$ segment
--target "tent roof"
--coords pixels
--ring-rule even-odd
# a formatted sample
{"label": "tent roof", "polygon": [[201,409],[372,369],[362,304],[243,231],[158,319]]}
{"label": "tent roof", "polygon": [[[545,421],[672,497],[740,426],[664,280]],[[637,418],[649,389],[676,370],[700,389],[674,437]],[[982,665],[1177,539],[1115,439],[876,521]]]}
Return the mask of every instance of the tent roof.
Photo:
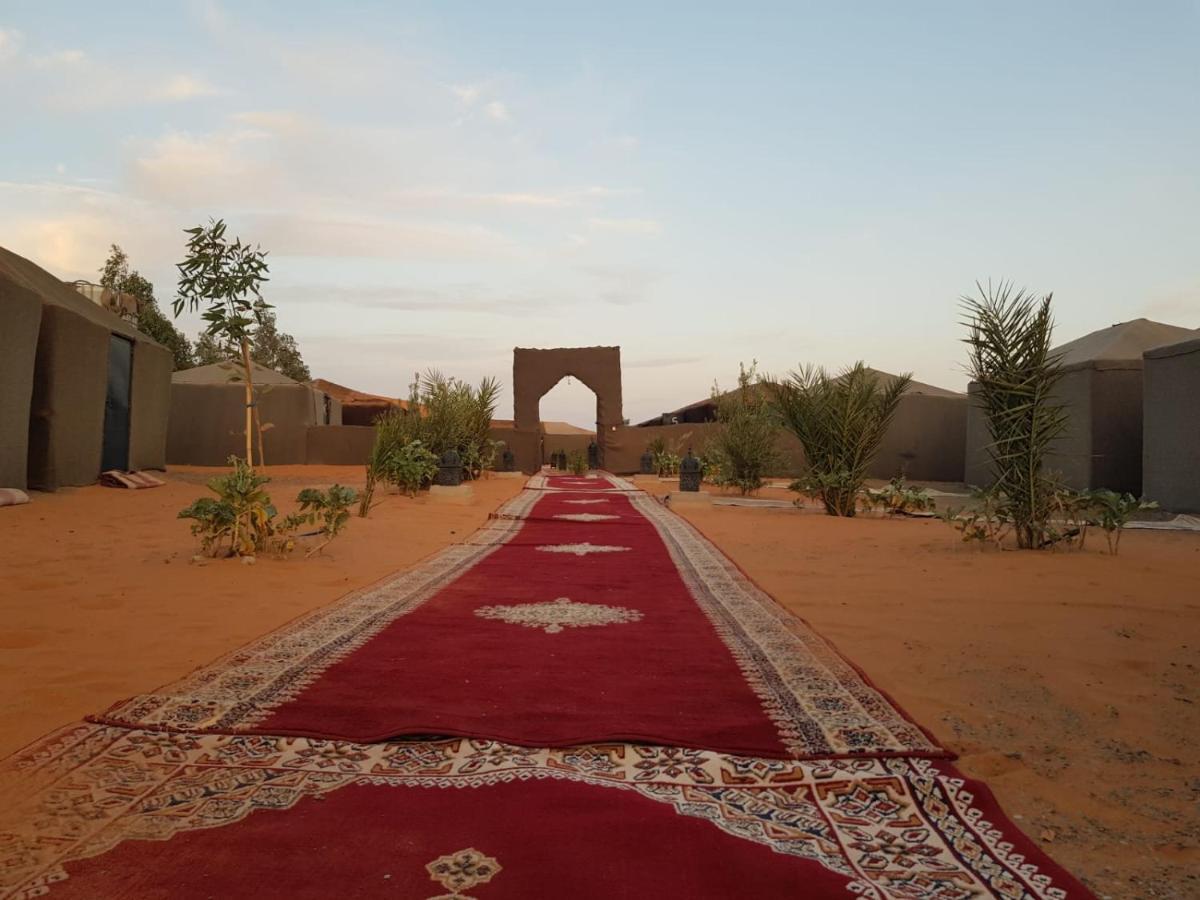
{"label": "tent roof", "polygon": [[1200,337],[1199,331],[1139,318],[1092,332],[1055,348],[1055,352],[1061,354],[1062,365],[1067,368],[1082,368],[1090,365],[1099,368],[1140,368],[1143,352],[1152,348]]}
{"label": "tent roof", "polygon": [[361,404],[372,405],[386,404],[407,410],[410,405],[408,401],[359,391],[327,380],[318,378],[309,382],[310,386],[327,394],[345,405]]}
{"label": "tent roof", "polygon": [[1200,333],[1196,333],[1195,337],[1176,343],[1160,346],[1148,350],[1144,353],[1145,358],[1158,359],[1200,352]]}
{"label": "tent roof", "polygon": [[[228,361],[177,371],[172,374],[172,383],[185,384],[213,384],[217,385],[242,381],[243,368],[240,362]],[[252,362],[252,377],[255,385],[271,384],[284,385],[294,385],[300,383],[284,375]]]}
{"label": "tent roof", "polygon": [[139,341],[156,344],[153,340],[135,328],[130,322],[103,308],[82,295],[72,286],[60,280],[34,263],[0,246],[0,283],[6,280],[32,291],[46,304],[64,308],[115,333]]}

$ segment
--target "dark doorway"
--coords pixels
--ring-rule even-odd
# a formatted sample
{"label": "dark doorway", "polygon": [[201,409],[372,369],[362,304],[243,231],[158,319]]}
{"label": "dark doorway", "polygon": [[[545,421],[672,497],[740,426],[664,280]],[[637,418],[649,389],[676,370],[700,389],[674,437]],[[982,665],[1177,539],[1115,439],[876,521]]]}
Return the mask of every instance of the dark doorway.
{"label": "dark doorway", "polygon": [[116,335],[110,335],[107,390],[106,397],[101,471],[108,471],[113,469],[124,470],[128,468],[129,455],[130,411],[133,342]]}

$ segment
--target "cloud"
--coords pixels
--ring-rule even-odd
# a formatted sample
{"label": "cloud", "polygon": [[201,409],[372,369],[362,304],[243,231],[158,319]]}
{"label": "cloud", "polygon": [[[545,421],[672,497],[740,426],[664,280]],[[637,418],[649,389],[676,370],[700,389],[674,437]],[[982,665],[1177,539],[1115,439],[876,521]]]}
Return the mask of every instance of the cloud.
{"label": "cloud", "polygon": [[497,101],[492,101],[486,104],[485,109],[486,114],[495,121],[506,122],[510,121],[510,114],[507,107],[503,102]]}
{"label": "cloud", "polygon": [[23,36],[21,32],[13,29],[6,29],[0,28],[0,61],[14,57],[20,52],[20,48],[23,41]]}
{"label": "cloud", "polygon": [[221,91],[201,79],[187,75],[176,75],[171,77],[163,84],[153,89],[148,96],[153,99],[175,102],[218,95]]}
{"label": "cloud", "polygon": [[597,229],[643,235],[659,235],[663,229],[657,220],[637,218],[615,218],[593,217],[588,220],[588,225]]}
{"label": "cloud", "polygon": [[274,291],[289,302],[318,303],[332,307],[349,307],[404,312],[431,312],[485,314],[504,316],[541,314],[555,305],[555,299],[549,296],[519,295],[505,291],[492,289],[482,284],[467,283],[434,287],[413,287],[406,285],[361,285],[309,284],[293,286],[278,286]]}
{"label": "cloud", "polygon": [[451,90],[458,99],[465,105],[471,105],[480,97],[481,91],[481,87],[474,85],[458,85],[451,86]]}

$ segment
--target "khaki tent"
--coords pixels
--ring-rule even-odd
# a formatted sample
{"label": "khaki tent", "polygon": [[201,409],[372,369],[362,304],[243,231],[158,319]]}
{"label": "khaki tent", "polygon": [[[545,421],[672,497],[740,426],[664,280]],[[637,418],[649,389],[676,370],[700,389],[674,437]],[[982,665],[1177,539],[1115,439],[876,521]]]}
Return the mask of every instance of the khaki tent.
{"label": "khaki tent", "polygon": [[1192,339],[1148,350],[1143,354],[1143,491],[1147,498],[1159,502],[1163,508],[1178,512],[1200,512],[1200,335]]}
{"label": "khaki tent", "polygon": [[[233,362],[223,362],[177,372],[172,375],[170,396],[171,414],[167,446],[168,463],[212,466],[225,465],[230,455],[245,456],[245,392],[241,365]],[[262,428],[262,443],[266,463],[270,465],[303,464],[307,461],[307,434],[309,426],[341,424],[341,404],[327,394],[254,363],[252,370],[256,408]],[[257,436],[254,443],[257,460]]]}
{"label": "khaki tent", "polygon": [[[1137,494],[1142,491],[1143,353],[1149,349],[1196,336],[1193,330],[1138,318],[1093,332],[1054,349],[1061,357],[1065,372],[1057,393],[1059,401],[1067,405],[1069,416],[1068,428],[1048,462],[1049,467],[1061,473],[1066,486],[1078,490],[1104,488]],[[968,483],[986,487],[993,479],[987,448],[991,440],[984,411],[972,402],[968,409],[966,464]],[[978,385],[972,382],[968,394],[977,395]]]}
{"label": "khaki tent", "polygon": [[30,487],[45,490],[94,482],[102,470],[164,468],[171,354],[120,317],[92,303],[73,288],[26,259],[0,247],[0,487]]}

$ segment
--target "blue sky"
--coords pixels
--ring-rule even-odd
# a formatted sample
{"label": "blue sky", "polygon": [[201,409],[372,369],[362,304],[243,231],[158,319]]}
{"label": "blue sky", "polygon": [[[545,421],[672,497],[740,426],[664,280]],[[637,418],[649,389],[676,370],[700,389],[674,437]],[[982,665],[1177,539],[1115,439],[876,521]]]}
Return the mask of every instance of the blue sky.
{"label": "blue sky", "polygon": [[[109,243],[119,242],[169,302],[186,227],[216,215],[272,252],[271,299],[317,375],[374,392],[403,393],[413,370],[433,366],[475,380],[488,373],[509,381],[513,346],[622,345],[626,414],[636,421],[706,395],[714,379],[729,385],[742,359],[776,373],[808,361],[836,368],[857,360],[951,388],[965,384],[956,299],[979,279],[1006,277],[1054,296],[1061,341],[1136,316],[1200,327],[1200,3],[654,4],[76,4],[7,0],[0,10],[0,243],[67,278],[94,277]],[[543,400],[543,417],[589,424],[594,409],[585,387],[561,385]]]}

